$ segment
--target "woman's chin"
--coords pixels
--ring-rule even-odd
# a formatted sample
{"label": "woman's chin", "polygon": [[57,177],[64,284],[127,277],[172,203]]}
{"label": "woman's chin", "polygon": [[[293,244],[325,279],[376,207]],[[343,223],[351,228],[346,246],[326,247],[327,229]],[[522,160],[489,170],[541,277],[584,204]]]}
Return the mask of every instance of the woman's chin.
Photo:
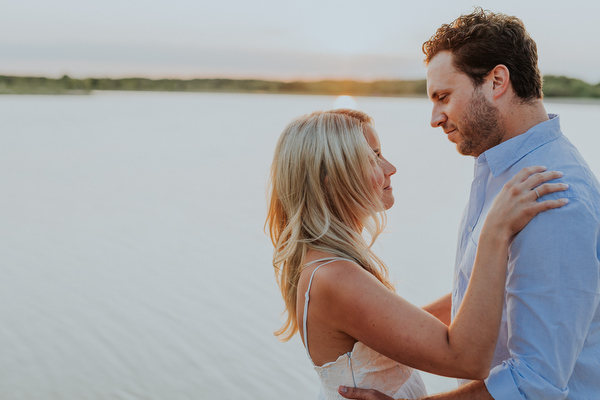
{"label": "woman's chin", "polygon": [[384,207],[385,210],[389,210],[394,204],[395,200],[392,196],[391,199],[385,199],[383,203]]}
{"label": "woman's chin", "polygon": [[383,193],[381,199],[383,206],[384,206],[384,210],[388,210],[394,205],[395,199],[393,194],[393,190],[391,186],[389,186],[383,190]]}

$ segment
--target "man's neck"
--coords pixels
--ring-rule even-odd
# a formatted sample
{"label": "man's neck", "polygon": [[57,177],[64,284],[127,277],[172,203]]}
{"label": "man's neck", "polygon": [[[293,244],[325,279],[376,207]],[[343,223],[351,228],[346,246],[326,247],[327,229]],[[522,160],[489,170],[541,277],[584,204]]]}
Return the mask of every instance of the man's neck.
{"label": "man's neck", "polygon": [[539,99],[527,104],[516,103],[507,109],[504,115],[504,118],[506,133],[502,141],[508,140],[524,133],[536,125],[548,120],[549,118],[541,99]]}

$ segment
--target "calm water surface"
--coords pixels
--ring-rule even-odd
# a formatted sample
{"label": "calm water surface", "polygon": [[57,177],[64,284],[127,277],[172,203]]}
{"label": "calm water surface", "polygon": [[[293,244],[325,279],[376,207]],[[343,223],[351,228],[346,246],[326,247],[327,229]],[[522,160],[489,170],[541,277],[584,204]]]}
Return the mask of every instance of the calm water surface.
{"label": "calm water surface", "polygon": [[[2,96],[0,102],[3,117],[0,123],[0,320],[0,397],[14,399],[234,399],[314,399],[318,390],[317,378],[298,338],[282,345],[271,333],[280,326],[283,307],[271,268],[271,245],[264,231],[266,181],[276,139],[291,118],[315,110],[332,108],[335,97],[227,94],[101,93],[88,96]],[[450,290],[457,225],[468,196],[473,160],[457,154],[442,132],[429,127],[430,107],[426,99],[356,98],[357,106],[375,118],[385,156],[399,168],[392,180],[397,203],[388,214],[389,224],[376,249],[388,264],[401,296],[422,306]],[[548,112],[560,113],[564,132],[577,145],[596,173],[600,174],[600,136],[594,122],[600,118],[600,104],[547,103]],[[428,390],[433,393],[453,387],[454,380],[426,375]]]}

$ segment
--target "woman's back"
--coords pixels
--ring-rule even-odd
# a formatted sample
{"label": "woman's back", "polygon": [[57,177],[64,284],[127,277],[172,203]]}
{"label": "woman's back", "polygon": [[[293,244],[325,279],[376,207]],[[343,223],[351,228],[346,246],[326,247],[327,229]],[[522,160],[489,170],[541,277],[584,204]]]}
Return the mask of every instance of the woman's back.
{"label": "woman's back", "polygon": [[[309,262],[306,267],[300,280],[299,289],[305,289],[299,291],[299,304],[304,297],[303,305],[298,304],[299,314],[299,325],[302,326],[301,334],[307,350],[307,354],[320,378],[322,387],[322,392],[325,399],[342,399],[337,390],[340,385],[364,388],[375,388],[391,397],[413,399],[426,395],[425,386],[418,372],[379,353],[354,339],[332,334],[331,325],[324,322],[328,319],[322,318],[314,321],[309,311],[309,302],[315,274],[322,267],[337,262],[338,266],[352,261],[337,257],[329,257]],[[315,365],[310,353],[308,327],[309,317],[311,321],[311,329],[319,340],[310,340],[311,344],[318,346],[317,356],[319,360],[328,359],[327,354],[342,353],[335,360]],[[315,307],[315,314],[322,314],[322,303]],[[319,283],[323,283],[329,274],[323,273]],[[313,289],[317,296],[326,297],[317,289]],[[349,350],[350,341],[354,341]],[[314,268],[309,267],[314,264]]]}

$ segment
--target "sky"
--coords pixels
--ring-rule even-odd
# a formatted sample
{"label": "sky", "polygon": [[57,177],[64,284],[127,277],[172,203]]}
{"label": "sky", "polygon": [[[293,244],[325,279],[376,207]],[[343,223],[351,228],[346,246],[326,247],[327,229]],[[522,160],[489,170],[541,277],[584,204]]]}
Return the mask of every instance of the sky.
{"label": "sky", "polygon": [[276,0],[92,0],[4,0],[0,5],[0,74],[59,77],[67,73],[71,78],[140,76],[154,78],[252,78],[286,80],[347,79],[371,80],[378,79],[422,79],[426,74],[421,46],[441,24],[450,22],[459,15],[471,12],[474,6],[517,16],[522,19],[537,44],[542,74],[565,75],[594,83],[600,83],[600,1],[594,0],[504,0],[500,1],[446,0],[373,0],[369,1],[341,0],[306,0],[298,1]]}

